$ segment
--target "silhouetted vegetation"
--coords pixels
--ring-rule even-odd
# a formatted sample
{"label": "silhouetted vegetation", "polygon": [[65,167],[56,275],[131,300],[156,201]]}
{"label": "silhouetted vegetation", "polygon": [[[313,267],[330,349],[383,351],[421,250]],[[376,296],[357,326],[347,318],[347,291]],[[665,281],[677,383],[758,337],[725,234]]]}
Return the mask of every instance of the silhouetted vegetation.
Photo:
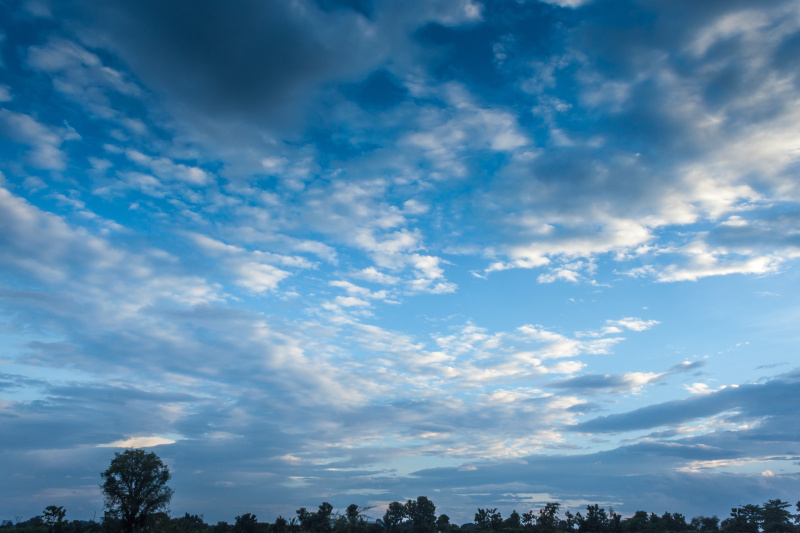
{"label": "silhouetted vegetation", "polygon": [[[460,530],[478,533],[766,533],[800,533],[800,502],[796,503],[797,515],[790,512],[791,504],[777,499],[768,501],[761,505],[749,504],[731,509],[730,516],[721,520],[716,516],[697,516],[688,520],[682,514],[666,512],[661,515],[641,510],[627,517],[595,504],[580,512],[560,512],[561,505],[555,502],[546,504],[543,508],[519,513],[514,511],[506,518],[495,508],[477,508],[473,522],[460,525],[452,524],[447,514],[435,515],[436,507],[426,496],[404,503],[392,502],[379,520],[367,515],[370,508],[352,504],[340,511],[324,501],[315,512],[301,507],[290,520],[280,516],[273,522],[259,522],[256,515],[251,513],[236,516],[233,523],[221,522],[212,525],[205,522],[202,515],[185,513],[182,517],[171,517],[163,511],[150,514],[144,522],[135,528],[135,533],[455,533]],[[41,515],[15,523],[7,521],[0,526],[0,533],[118,533],[126,530],[126,523],[106,515],[102,522],[63,519],[66,511],[63,507],[49,506]]]}
{"label": "silhouetted vegetation", "polygon": [[587,506],[584,512],[561,511],[560,503],[552,502],[537,510],[524,511],[521,515],[514,510],[505,520],[496,508],[477,508],[473,522],[460,525],[452,524],[447,514],[436,515],[436,505],[424,495],[406,502],[391,502],[380,520],[369,516],[370,507],[362,507],[354,503],[339,512],[328,502],[321,503],[315,512],[302,507],[296,511],[296,516],[289,519],[279,516],[274,523],[259,522],[255,514],[247,513],[235,517],[233,525],[222,521],[214,525],[205,522],[202,515],[185,513],[183,517],[171,517],[164,510],[173,492],[166,484],[170,477],[168,469],[155,454],[134,449],[116,454],[109,468],[100,475],[105,482],[101,486],[106,498],[106,510],[102,522],[65,519],[67,511],[64,507],[52,505],[45,508],[41,514],[24,521],[4,521],[0,526],[0,533],[455,533],[460,530],[480,533],[800,533],[800,500],[795,506],[797,514],[791,512],[791,504],[778,499],[772,499],[760,505],[749,504],[732,508],[729,516],[721,520],[716,516],[697,516],[688,521],[682,514],[666,512],[661,515],[641,510],[626,518],[611,509],[605,509],[596,504]]}

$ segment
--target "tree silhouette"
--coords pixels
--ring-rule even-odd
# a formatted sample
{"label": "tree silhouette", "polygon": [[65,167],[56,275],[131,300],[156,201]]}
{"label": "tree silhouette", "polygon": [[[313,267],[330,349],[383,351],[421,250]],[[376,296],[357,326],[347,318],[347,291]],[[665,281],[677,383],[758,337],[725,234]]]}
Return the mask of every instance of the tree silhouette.
{"label": "tree silhouette", "polygon": [[395,501],[389,504],[382,520],[387,533],[390,533],[397,530],[398,526],[402,523],[406,516],[406,509],[404,505],[399,502]]}
{"label": "tree silhouette", "polygon": [[122,452],[117,452],[108,469],[101,473],[103,482],[100,486],[104,496],[107,515],[120,520],[123,530],[129,533],[133,533],[136,528],[144,525],[150,516],[161,510],[166,509],[174,492],[166,484],[171,477],[167,467],[155,453],[137,449],[129,449]]}
{"label": "tree silhouette", "polygon": [[48,530],[52,532],[59,530],[63,527],[66,511],[64,507],[51,505],[45,508],[43,512],[43,521],[48,526]]}
{"label": "tree silhouette", "polygon": [[425,496],[420,496],[415,500],[408,500],[405,506],[405,513],[410,522],[415,533],[432,533],[436,528],[436,506]]}

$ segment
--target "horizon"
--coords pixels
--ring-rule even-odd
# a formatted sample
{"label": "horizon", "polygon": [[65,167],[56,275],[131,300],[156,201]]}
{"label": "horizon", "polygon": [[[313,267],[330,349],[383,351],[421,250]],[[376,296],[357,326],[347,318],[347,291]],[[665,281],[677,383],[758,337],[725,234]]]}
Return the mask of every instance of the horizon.
{"label": "horizon", "polygon": [[267,522],[320,503],[382,507],[424,495],[461,524],[480,506],[521,513],[557,501],[573,512],[593,503],[628,516],[639,510],[725,517],[734,506],[777,498],[794,503],[800,493],[800,337],[800,3],[795,1],[487,0],[295,0],[283,2],[11,0],[0,4],[0,461],[8,481],[0,490],[0,519],[33,516],[49,505],[64,506],[71,520],[103,513],[99,476],[116,450],[139,446],[158,453],[172,471],[173,508],[217,522],[250,512]]}

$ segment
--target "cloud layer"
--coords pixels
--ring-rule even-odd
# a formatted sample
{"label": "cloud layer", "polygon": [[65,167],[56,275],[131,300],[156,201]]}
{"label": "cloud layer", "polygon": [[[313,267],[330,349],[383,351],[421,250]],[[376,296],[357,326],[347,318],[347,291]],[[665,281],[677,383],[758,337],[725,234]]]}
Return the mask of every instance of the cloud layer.
{"label": "cloud layer", "polygon": [[18,2],[2,8],[8,23],[0,40],[0,340],[0,467],[14,482],[0,490],[0,519],[38,514],[47,505],[66,505],[70,518],[89,518],[102,509],[97,477],[118,447],[153,447],[173,470],[176,512],[204,513],[209,522],[252,511],[265,520],[328,501],[376,506],[425,494],[457,522],[467,522],[478,506],[524,511],[554,500],[573,510],[595,502],[618,510],[720,514],[733,504],[792,498],[797,481],[797,263],[799,238],[800,80],[795,50],[800,39],[800,11],[795,2],[499,2],[242,2],[235,8],[215,2],[76,2]]}

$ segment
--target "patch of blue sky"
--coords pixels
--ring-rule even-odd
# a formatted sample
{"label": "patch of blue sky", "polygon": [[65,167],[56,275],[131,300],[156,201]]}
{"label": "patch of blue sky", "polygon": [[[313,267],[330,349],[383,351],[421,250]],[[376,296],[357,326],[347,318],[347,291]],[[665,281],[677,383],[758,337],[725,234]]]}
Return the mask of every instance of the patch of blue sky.
{"label": "patch of blue sky", "polygon": [[[0,97],[0,208],[0,280],[8,346],[20,347],[10,367],[27,365],[20,386],[2,389],[15,440],[0,440],[16,470],[30,463],[16,451],[31,446],[50,421],[54,446],[120,445],[156,446],[182,471],[204,472],[223,444],[234,452],[226,464],[230,479],[178,480],[194,501],[213,501],[205,515],[225,519],[242,512],[254,478],[276,516],[323,496],[345,505],[357,494],[380,506],[437,489],[437,506],[452,516],[471,517],[470,506],[521,506],[541,476],[559,480],[546,493],[565,502],[592,502],[603,492],[623,512],[640,504],[638,482],[688,496],[670,511],[696,510],[698,479],[734,472],[744,494],[754,495],[752,476],[780,498],[792,473],[774,442],[796,441],[795,422],[774,396],[796,394],[797,296],[796,90],[790,53],[799,15],[789,1],[744,12],[734,5],[702,4],[688,16],[665,4],[530,2],[428,2],[394,7],[378,2],[301,2],[303,11],[253,2],[234,13],[219,4],[201,18],[186,4],[103,5],[80,0],[43,9],[21,1],[16,12],[4,8]],[[69,405],[84,429],[73,433],[47,417]],[[728,493],[717,495],[705,515],[730,506]],[[278,21],[293,32],[258,31]],[[26,401],[54,392],[33,411]],[[77,461],[90,472],[98,454]]]}

